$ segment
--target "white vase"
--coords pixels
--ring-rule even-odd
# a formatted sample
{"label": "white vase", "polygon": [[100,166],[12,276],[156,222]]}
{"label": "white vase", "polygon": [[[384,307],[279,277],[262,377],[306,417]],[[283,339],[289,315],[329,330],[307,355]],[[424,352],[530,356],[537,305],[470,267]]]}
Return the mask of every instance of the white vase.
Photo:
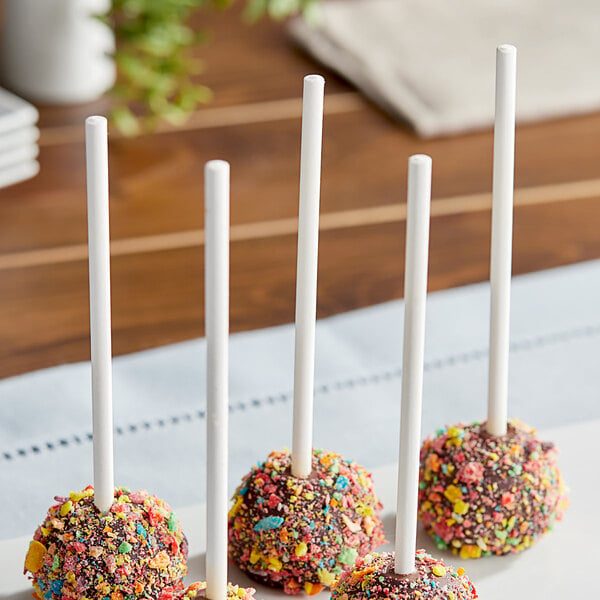
{"label": "white vase", "polygon": [[113,31],[92,16],[104,12],[110,7],[110,0],[5,0],[2,30],[0,37],[0,69],[2,85],[30,99],[45,103],[60,104],[74,104],[90,101],[98,98],[113,85],[115,78],[115,65],[109,54],[115,49]]}

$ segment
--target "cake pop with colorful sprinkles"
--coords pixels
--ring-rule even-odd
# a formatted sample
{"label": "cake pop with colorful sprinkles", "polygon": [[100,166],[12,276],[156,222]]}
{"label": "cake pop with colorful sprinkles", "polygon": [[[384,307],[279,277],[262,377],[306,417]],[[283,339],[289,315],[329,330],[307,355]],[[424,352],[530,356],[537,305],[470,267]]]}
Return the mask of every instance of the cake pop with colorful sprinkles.
{"label": "cake pop with colorful sprinkles", "polygon": [[488,402],[487,418],[484,423],[460,424],[441,430],[435,438],[427,440],[421,449],[419,506],[419,517],[440,548],[447,548],[465,558],[516,553],[528,548],[560,518],[566,506],[565,487],[556,462],[557,451],[552,443],[540,441],[532,428],[517,420],[508,420],[508,378],[514,158],[516,70],[516,50],[514,46],[500,45],[496,54],[496,111],[494,135],[494,169],[490,279],[491,288]]}
{"label": "cake pop with colorful sprinkles", "polygon": [[394,555],[390,553],[372,553],[358,559],[352,571],[343,573],[338,583],[332,591],[332,600],[410,600],[418,598],[420,600],[472,600],[479,597],[463,568],[455,570],[429,555],[423,550],[417,550],[415,557],[416,572],[406,575],[395,574],[394,563]]}
{"label": "cake pop with colorful sprinkles", "polygon": [[338,454],[317,449],[313,453],[312,472],[308,478],[298,478],[291,475],[291,457],[288,451],[273,451],[264,463],[257,466],[245,477],[235,493],[229,516],[229,553],[236,563],[253,578],[273,586],[282,587],[286,593],[295,594],[303,591],[312,595],[331,585],[346,570],[350,569],[358,557],[367,553],[385,541],[380,514],[382,506],[375,494],[370,474],[356,463],[345,460]]}
{"label": "cake pop with colorful sprinkles", "polygon": [[169,600],[184,589],[183,578],[187,571],[186,561],[188,552],[187,540],[176,517],[167,503],[145,491],[132,492],[124,488],[116,488],[113,505],[105,512],[99,511],[94,504],[94,489],[90,486],[79,492],[71,492],[68,497],[55,497],[56,504],[51,506],[43,523],[36,530],[26,555],[24,572],[29,574],[34,588],[34,596],[40,600],[62,600],[120,598],[155,598],[159,600]]}
{"label": "cake pop with colorful sprinkles", "polygon": [[435,438],[427,439],[422,448],[421,457],[419,501],[419,516],[426,531],[433,537],[439,549],[448,549],[464,558],[517,553],[531,546],[539,536],[550,530],[556,521],[561,519],[567,503],[564,483],[556,463],[557,450],[552,443],[541,441],[532,428],[517,420],[510,420],[506,436],[491,436],[482,424],[458,425],[441,430]]}
{"label": "cake pop with colorful sprinkles", "polygon": [[[256,590],[253,588],[244,588],[234,584],[228,583],[227,588],[227,600],[253,600]],[[206,598],[206,582],[195,582],[186,588],[182,594],[177,596],[177,600],[193,600],[195,599]]]}

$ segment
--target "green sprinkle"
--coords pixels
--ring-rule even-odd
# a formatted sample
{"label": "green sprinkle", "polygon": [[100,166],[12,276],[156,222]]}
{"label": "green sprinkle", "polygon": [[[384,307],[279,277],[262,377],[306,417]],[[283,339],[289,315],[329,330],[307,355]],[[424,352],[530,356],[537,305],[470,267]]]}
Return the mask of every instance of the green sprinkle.
{"label": "green sprinkle", "polygon": [[118,551],[122,554],[126,554],[129,553],[132,549],[132,545],[125,541],[123,541],[119,547]]}
{"label": "green sprinkle", "polygon": [[353,565],[358,557],[358,552],[354,549],[349,547],[345,547],[343,551],[338,555],[337,560],[339,562],[346,565]]}
{"label": "green sprinkle", "polygon": [[173,512],[171,512],[169,516],[168,523],[168,527],[169,531],[173,532],[176,530],[177,526],[177,520]]}

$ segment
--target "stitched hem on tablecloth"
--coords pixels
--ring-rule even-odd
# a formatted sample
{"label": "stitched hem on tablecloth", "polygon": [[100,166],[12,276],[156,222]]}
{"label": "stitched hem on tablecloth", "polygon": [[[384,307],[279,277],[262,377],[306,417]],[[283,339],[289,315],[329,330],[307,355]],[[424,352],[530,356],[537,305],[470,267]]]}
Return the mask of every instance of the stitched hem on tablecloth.
{"label": "stitched hem on tablecloth", "polygon": [[[590,337],[600,334],[600,324],[594,324],[565,331],[536,336],[513,342],[510,346],[510,353],[519,353]],[[341,379],[328,383],[315,385],[315,396],[361,387],[374,385],[401,377],[401,367],[393,367],[368,375],[363,375]],[[9,451],[3,451],[0,457],[1,461],[10,461],[20,458],[39,455],[44,452],[50,451],[91,442],[93,438],[92,433],[88,432],[75,434]],[[115,426],[115,434],[119,436],[134,434],[138,432],[163,428],[197,420],[204,420],[206,416],[205,409],[161,418]],[[435,371],[484,359],[488,356],[488,349],[477,349],[427,361],[423,364],[425,373]],[[229,413],[250,409],[256,409],[282,402],[290,401],[293,397],[293,391],[286,391],[278,394],[271,394],[261,398],[255,397],[230,405]]]}

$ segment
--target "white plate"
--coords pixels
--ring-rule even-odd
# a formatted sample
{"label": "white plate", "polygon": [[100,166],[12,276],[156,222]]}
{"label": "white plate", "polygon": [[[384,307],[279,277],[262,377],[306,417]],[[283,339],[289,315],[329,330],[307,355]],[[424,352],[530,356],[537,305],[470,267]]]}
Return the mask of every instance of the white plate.
{"label": "white plate", "polygon": [[[451,564],[464,567],[473,581],[482,600],[537,600],[562,600],[566,598],[593,598],[590,588],[596,576],[600,522],[596,513],[599,507],[600,487],[597,473],[598,443],[600,436],[600,420],[565,427],[542,433],[541,438],[555,442],[561,451],[560,465],[569,488],[571,504],[563,522],[559,523],[551,534],[545,536],[532,548],[519,555],[504,557],[492,557],[468,561],[461,560],[451,554],[439,552],[419,527],[418,544]],[[2,570],[0,581],[0,600],[30,600],[32,587],[21,573],[29,537],[0,542],[0,563]],[[204,569],[204,506],[196,506],[177,510],[190,543],[189,581],[202,579]],[[384,518],[388,539],[393,539],[396,478],[396,465],[375,469],[373,474],[379,495],[385,507]],[[236,583],[257,588],[257,599],[275,600],[284,597],[282,593],[252,582],[235,567],[230,566],[230,579]],[[314,598],[323,600],[329,596],[324,592]]]}

